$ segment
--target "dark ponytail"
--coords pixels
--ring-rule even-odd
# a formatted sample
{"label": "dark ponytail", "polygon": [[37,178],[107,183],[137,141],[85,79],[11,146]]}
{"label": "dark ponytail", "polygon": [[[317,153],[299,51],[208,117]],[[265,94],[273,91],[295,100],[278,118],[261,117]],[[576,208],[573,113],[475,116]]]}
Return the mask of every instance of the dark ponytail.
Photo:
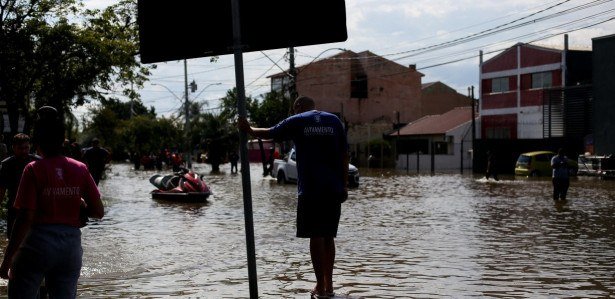
{"label": "dark ponytail", "polygon": [[64,124],[57,111],[54,107],[48,106],[42,106],[37,111],[37,118],[34,125],[33,140],[34,144],[38,145],[43,155],[47,157],[61,155],[63,146],[65,129]]}

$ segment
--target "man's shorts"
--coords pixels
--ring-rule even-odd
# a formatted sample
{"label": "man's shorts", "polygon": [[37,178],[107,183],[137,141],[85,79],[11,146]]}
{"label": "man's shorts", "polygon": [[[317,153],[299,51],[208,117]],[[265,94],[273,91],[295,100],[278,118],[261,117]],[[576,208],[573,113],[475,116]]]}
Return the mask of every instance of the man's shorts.
{"label": "man's shorts", "polygon": [[338,195],[322,196],[307,196],[299,195],[297,211],[297,237],[301,238],[322,237],[336,237],[341,213],[341,201]]}

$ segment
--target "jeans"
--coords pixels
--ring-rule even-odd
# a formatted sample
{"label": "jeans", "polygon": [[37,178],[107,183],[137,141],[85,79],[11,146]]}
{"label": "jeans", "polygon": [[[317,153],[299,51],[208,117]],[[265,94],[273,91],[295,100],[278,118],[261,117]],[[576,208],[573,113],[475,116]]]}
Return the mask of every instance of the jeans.
{"label": "jeans", "polygon": [[9,298],[36,298],[39,287],[44,277],[49,298],[76,298],[77,284],[82,264],[81,232],[79,228],[63,225],[38,225],[33,227],[31,231],[27,236],[15,256],[11,269],[13,279],[9,281],[8,292]]}

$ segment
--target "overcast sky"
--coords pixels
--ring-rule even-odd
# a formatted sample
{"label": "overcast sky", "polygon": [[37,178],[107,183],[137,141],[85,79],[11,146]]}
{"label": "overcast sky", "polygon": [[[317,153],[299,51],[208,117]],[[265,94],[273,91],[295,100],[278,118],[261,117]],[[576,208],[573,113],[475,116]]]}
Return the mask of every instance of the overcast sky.
{"label": "overcast sky", "polygon": [[[568,33],[570,48],[591,50],[592,38],[615,34],[615,4],[613,0],[567,0],[561,1],[504,0],[346,0],[348,40],[344,42],[301,47],[296,48],[296,66],[308,63],[317,57],[324,58],[339,53],[339,48],[360,52],[367,50],[403,65],[416,64],[419,71],[424,74],[423,83],[441,81],[465,95],[469,86],[478,86],[478,54],[480,49],[485,53],[485,60],[517,42],[530,42],[536,45],[563,48],[564,33]],[[209,108],[214,109],[220,105],[218,99],[235,86],[233,55],[224,55],[216,62],[210,63],[208,58],[188,59],[188,80],[197,82],[198,90],[190,95],[190,99],[207,103]],[[183,100],[184,69],[183,60],[163,63],[159,63],[150,81],[159,85],[146,84],[140,95],[145,106],[154,106],[158,114],[168,116],[177,112]],[[244,54],[244,66],[246,95],[255,97],[270,90],[270,83],[267,77],[289,67],[285,48]],[[103,8],[112,1],[106,0],[85,1],[89,7]]]}

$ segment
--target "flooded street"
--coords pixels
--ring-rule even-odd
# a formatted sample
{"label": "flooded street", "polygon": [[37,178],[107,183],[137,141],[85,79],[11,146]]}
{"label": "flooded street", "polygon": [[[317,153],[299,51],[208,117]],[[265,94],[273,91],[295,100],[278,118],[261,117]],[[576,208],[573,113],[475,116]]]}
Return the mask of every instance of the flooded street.
{"label": "flooded street", "polygon": [[[583,177],[572,180],[567,203],[557,205],[550,199],[551,183],[549,179],[515,179],[507,177],[497,183],[466,174],[419,175],[361,170],[361,187],[350,192],[349,200],[342,205],[342,216],[337,241],[337,257],[334,281],[338,292],[366,298],[395,298],[490,297],[541,298],[564,297],[603,298],[615,295],[615,182]],[[114,164],[99,188],[103,194],[107,214],[102,221],[92,223],[83,229],[84,264],[79,284],[79,296],[90,298],[157,298],[164,297],[249,298],[241,176],[229,174],[229,164],[223,165],[221,175],[209,175],[210,165],[196,164],[195,171],[205,174],[204,178],[214,193],[208,204],[182,204],[153,201],[149,193],[154,187],[147,181],[154,171],[133,171],[130,164]],[[306,298],[315,281],[309,259],[308,240],[295,238],[296,185],[279,185],[272,179],[263,179],[261,164],[252,164],[251,175],[259,295],[263,298]],[[6,296],[6,281],[1,281],[0,295]]]}

